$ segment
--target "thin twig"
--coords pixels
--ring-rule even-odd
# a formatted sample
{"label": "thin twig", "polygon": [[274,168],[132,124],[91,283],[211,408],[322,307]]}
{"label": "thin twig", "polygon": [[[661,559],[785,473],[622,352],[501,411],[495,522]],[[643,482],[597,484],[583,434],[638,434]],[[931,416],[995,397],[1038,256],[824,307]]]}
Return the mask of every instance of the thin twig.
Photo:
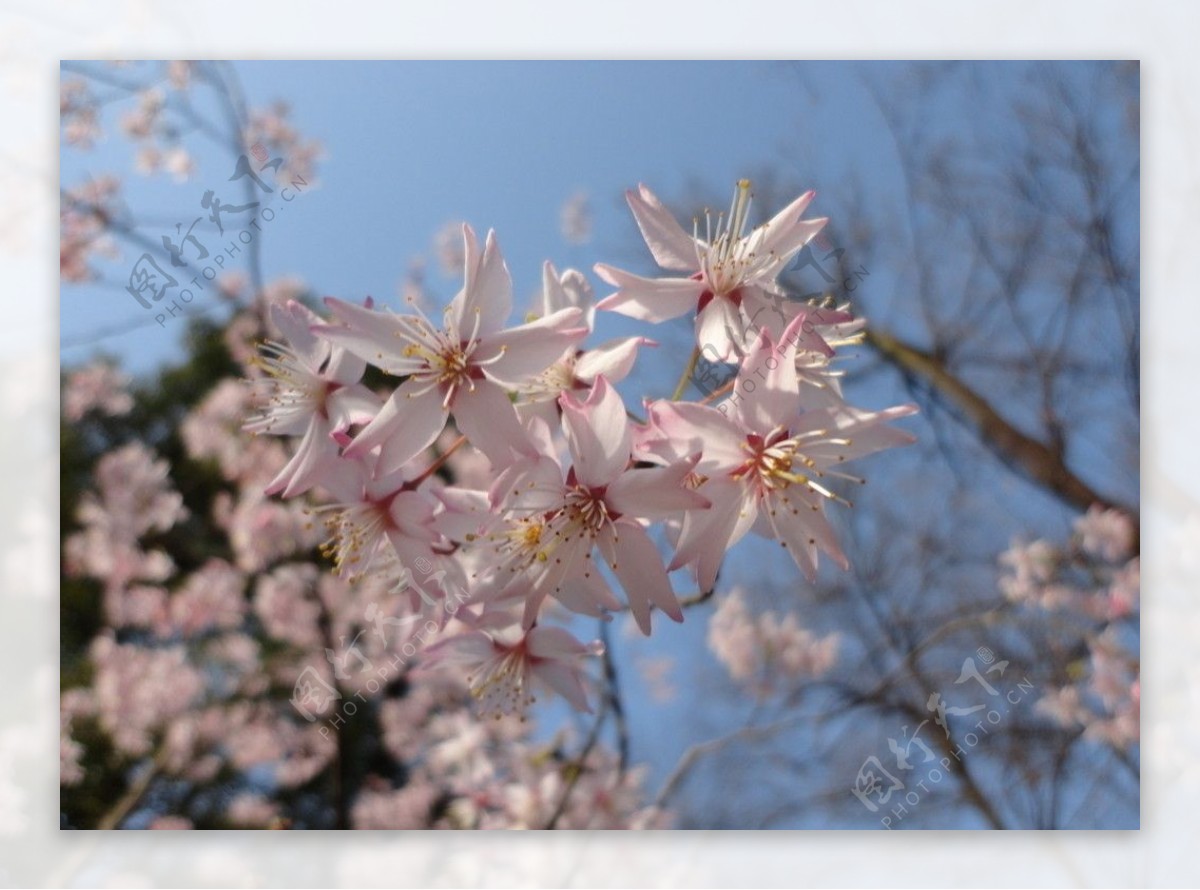
{"label": "thin twig", "polygon": [[116,803],[96,823],[96,830],[116,830],[124,820],[142,800],[165,765],[167,757],[166,747],[162,746],[156,753],[152,760]]}
{"label": "thin twig", "polygon": [[707,404],[731,392],[735,383],[734,379],[730,381],[720,387],[699,400],[699,404]]}
{"label": "thin twig", "polygon": [[630,745],[628,725],[621,695],[619,680],[611,649],[607,622],[602,619],[599,623],[599,635],[604,646],[603,659],[604,675],[606,680],[608,700],[613,712],[617,735],[618,765],[618,779],[622,778],[628,766]]}
{"label": "thin twig", "polygon": [[669,797],[673,795],[691,770],[700,759],[719,750],[736,741],[750,741],[768,737],[810,718],[808,714],[795,714],[769,724],[744,726],[730,733],[692,745],[684,753],[664,783],[655,799],[654,807],[660,808],[664,806]]}
{"label": "thin twig", "polygon": [[587,759],[599,741],[600,731],[612,706],[607,696],[595,721],[587,739],[580,753],[569,765],[574,767],[573,771],[554,811],[546,826],[546,830],[554,830],[565,811],[570,798],[584,771]]}
{"label": "thin twig", "polygon": [[467,442],[467,437],[461,434],[442,454],[437,457],[429,467],[418,476],[406,484],[406,488],[414,490],[423,482],[439,470],[455,452]]}
{"label": "thin twig", "polygon": [[693,347],[688,361],[679,379],[671,398],[671,401],[678,401],[682,396],[686,389],[694,373],[700,355],[700,351],[698,347]]}
{"label": "thin twig", "polygon": [[712,598],[715,592],[716,584],[707,590],[679,600],[679,605],[683,608],[691,607],[702,604]]}

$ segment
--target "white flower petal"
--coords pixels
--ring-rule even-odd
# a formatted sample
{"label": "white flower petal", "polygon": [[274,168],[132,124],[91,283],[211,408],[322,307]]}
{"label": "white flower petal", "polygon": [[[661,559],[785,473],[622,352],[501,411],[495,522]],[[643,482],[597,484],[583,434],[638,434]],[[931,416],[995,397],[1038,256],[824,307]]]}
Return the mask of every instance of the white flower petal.
{"label": "white flower petal", "polygon": [[692,235],[685,231],[652,191],[644,185],[639,185],[638,192],[626,191],[626,199],[645,240],[657,263],[663,268],[676,271],[695,271],[698,265],[696,243]]}
{"label": "white flower petal", "polygon": [[602,300],[595,307],[600,310],[613,311],[639,320],[656,323],[680,316],[694,310],[705,287],[702,281],[686,278],[647,279],[604,264],[598,264],[594,267],[598,276],[607,283],[619,288],[617,292]]}
{"label": "white flower petal", "polygon": [[632,437],[624,404],[619,395],[601,375],[585,403],[579,403],[570,393],[565,393],[559,399],[563,410],[563,425],[577,479],[586,486],[595,487],[610,484],[628,465],[632,443]]}

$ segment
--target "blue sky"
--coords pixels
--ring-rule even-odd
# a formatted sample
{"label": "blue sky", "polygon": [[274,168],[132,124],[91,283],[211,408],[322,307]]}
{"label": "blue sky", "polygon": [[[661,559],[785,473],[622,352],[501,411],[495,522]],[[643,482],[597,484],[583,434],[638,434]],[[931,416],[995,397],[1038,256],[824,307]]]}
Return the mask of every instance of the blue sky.
{"label": "blue sky", "polygon": [[[278,216],[262,240],[264,275],[298,274],[322,295],[393,297],[412,257],[430,252],[433,233],[449,220],[466,220],[480,230],[496,228],[521,297],[537,288],[542,260],[589,269],[596,260],[630,260],[636,231],[619,196],[641,180],[666,197],[679,195],[694,181],[722,194],[749,171],[771,164],[781,177],[819,185],[841,165],[888,150],[854,77],[837,76],[826,66],[810,69],[805,83],[784,63],[285,63],[243,62],[236,66],[251,106],[286,97],[294,125],[326,146],[318,184]],[[64,287],[61,324],[65,363],[80,361],[97,345],[134,370],[145,370],[175,355],[181,323],[151,324],[122,335],[93,339],[106,331],[146,320],[147,313],[118,287]],[[219,190],[233,168],[230,154],[193,134],[184,142],[199,161],[193,180],[182,184],[130,174],[126,179],[125,200],[152,240],[202,212],[197,204],[205,190]],[[109,120],[111,135],[92,152],[63,151],[62,176],[66,186],[107,170],[130,170],[132,152]],[[559,231],[559,207],[578,189],[591,195],[596,238],[584,249],[566,244]],[[138,255],[129,247],[121,261],[105,269],[118,281]],[[451,294],[456,283],[438,277],[436,264],[430,264],[430,285]]]}
{"label": "blue sky", "polygon": [[[889,130],[862,77],[886,80],[899,67],[885,63],[746,63],[650,63],[236,62],[249,105],[287,99],[293,125],[326,148],[315,186],[279,209],[262,240],[264,278],[298,275],[316,292],[356,300],[369,294],[396,307],[398,287],[414,257],[426,256],[429,290],[449,298],[461,282],[443,276],[432,256],[433,235],[449,221],[467,220],[481,232],[495,227],[516,285],[517,307],[524,307],[539,284],[542,261],[585,269],[600,261],[649,272],[648,259],[621,196],[624,190],[644,181],[670,202],[698,188],[727,197],[737,179],[762,169],[819,191],[809,215],[831,215],[834,225],[851,226],[839,188],[848,176],[883,204],[901,207],[908,186]],[[742,715],[688,712],[721,677],[704,643],[708,612],[696,610],[682,628],[661,620],[652,641],[633,640],[614,629],[627,683],[635,683],[634,660],[666,654],[679,660],[671,683],[692,689],[665,707],[645,694],[630,696],[635,760],[648,759],[660,780],[694,737],[680,729],[717,731]],[[179,357],[183,321],[171,320],[162,328],[120,286],[137,253],[128,247],[123,259],[103,267],[119,286],[63,286],[61,320],[64,364],[80,363],[96,350],[118,357],[126,368],[143,373]],[[200,214],[201,194],[227,186],[234,158],[194,134],[185,141],[200,165],[192,181],[180,184],[128,174],[124,196],[151,239]],[[992,554],[1016,531],[1034,526],[1061,532],[1068,519],[1061,506],[990,461],[975,456],[978,492],[1020,492],[1009,527],[969,529]],[[903,335],[912,309],[903,261],[917,240],[904,226],[890,233],[889,248],[901,258],[892,268],[871,268],[856,308]],[[997,95],[1019,87],[1019,68],[983,62],[976,66],[971,108],[934,98],[927,110],[935,125],[953,134],[966,115],[992,115],[997,136],[1013,125]],[[597,335],[637,332],[660,338],[664,347],[643,355],[639,378],[622,388],[633,404],[643,383],[656,395],[668,394],[686,358],[686,327],[652,329],[605,314]],[[755,582],[786,610],[800,577],[793,565],[765,542],[750,542],[730,561],[725,579]],[[129,103],[111,110],[108,139],[91,152],[63,151],[62,178],[67,188],[88,176],[132,167],[128,142],[115,135],[114,119]],[[595,236],[587,246],[569,246],[559,231],[559,212],[564,200],[581,189],[591,197]],[[874,376],[850,393],[852,402],[874,409],[906,399],[894,382]],[[913,485],[927,471],[903,456],[878,462]],[[1110,442],[1098,436],[1082,469],[1102,477]],[[1137,480],[1109,481],[1101,487],[1136,498]]]}

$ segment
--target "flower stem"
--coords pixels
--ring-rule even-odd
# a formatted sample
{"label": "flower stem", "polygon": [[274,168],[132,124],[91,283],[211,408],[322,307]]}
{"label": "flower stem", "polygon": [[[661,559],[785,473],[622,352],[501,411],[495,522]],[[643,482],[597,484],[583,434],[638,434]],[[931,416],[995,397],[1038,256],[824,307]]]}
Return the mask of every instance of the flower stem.
{"label": "flower stem", "polygon": [[700,355],[700,351],[698,347],[694,347],[679,380],[670,401],[677,401],[682,397],[693,374]]}
{"label": "flower stem", "polygon": [[466,435],[460,435],[443,453],[436,458],[430,466],[417,477],[405,484],[405,488],[414,490],[423,482],[439,470],[456,451],[468,441]]}
{"label": "flower stem", "polygon": [[735,381],[732,380],[710,393],[698,402],[700,404],[707,404],[732,391]]}

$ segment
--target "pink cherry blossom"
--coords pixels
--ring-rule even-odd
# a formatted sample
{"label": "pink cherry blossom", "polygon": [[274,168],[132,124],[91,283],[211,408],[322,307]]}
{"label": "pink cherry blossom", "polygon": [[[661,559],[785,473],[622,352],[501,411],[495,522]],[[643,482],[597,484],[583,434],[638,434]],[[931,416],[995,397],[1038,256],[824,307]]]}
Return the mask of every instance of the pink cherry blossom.
{"label": "pink cherry blossom", "polygon": [[[585,350],[571,346],[552,364],[543,371],[518,384],[514,389],[518,393],[517,412],[525,423],[532,417],[539,417],[552,426],[558,425],[558,397],[564,393],[587,393],[600,375],[612,383],[617,383],[625,379],[632,369],[640,347],[658,345],[655,341],[642,337],[633,336],[614,339]],[[544,264],[542,312],[547,315],[575,306],[584,311],[587,328],[591,329],[594,319],[594,308],[590,302],[590,288],[577,270],[568,270],[560,276],[553,265],[548,262]]]}
{"label": "pink cherry blossom", "polygon": [[1081,690],[1074,686],[1049,689],[1035,704],[1035,710],[1062,726],[1073,727],[1086,725],[1093,719],[1092,712],[1082,702]]}
{"label": "pink cherry blossom", "polygon": [[[795,317],[817,311],[811,307],[785,299],[776,281],[790,259],[825,226],[827,219],[800,219],[816,192],[805,192],[765,224],[747,232],[752,196],[748,179],[738,182],[728,214],[718,216],[714,227],[712,216],[706,212],[705,236],[701,239],[698,219],[690,236],[645,184],[625,196],[654,259],[665,270],[688,273],[686,277],[647,279],[602,263],[595,266],[598,276],[619,289],[596,307],[647,321],[659,322],[695,311],[696,343],[714,350],[721,360],[743,353],[750,330],[775,315],[784,314],[776,333]],[[848,321],[850,317],[825,314],[826,321]]]}
{"label": "pink cherry blossom", "polygon": [[450,637],[426,651],[427,665],[452,664],[466,672],[469,689],[483,716],[497,717],[523,713],[534,700],[535,684],[541,684],[559,694],[579,710],[590,712],[584,685],[586,659],[604,651],[598,641],[588,645],[583,644],[562,628],[537,625],[516,639],[475,631]]}
{"label": "pink cherry blossom", "polygon": [[251,109],[248,124],[242,136],[244,146],[253,153],[255,146],[262,146],[272,158],[279,158],[283,163],[275,172],[276,181],[284,183],[296,180],[306,185],[315,181],[316,163],[323,155],[323,149],[318,141],[306,138],[289,122],[290,110],[286,102],[275,102],[268,107]]}
{"label": "pink cherry blossom", "polygon": [[330,537],[322,549],[333,559],[335,572],[349,580],[358,580],[374,567],[379,568],[388,562],[390,553],[405,566],[433,558],[433,546],[439,539],[432,522],[439,503],[429,492],[413,490],[409,484],[410,476],[406,468],[388,473],[378,473],[378,462],[372,461],[374,470],[365,463],[338,460],[336,468],[323,481],[323,485],[337,500],[316,509],[322,515]]}
{"label": "pink cherry blossom", "polygon": [[280,559],[317,546],[322,540],[321,531],[314,526],[309,508],[297,501],[281,503],[267,497],[259,487],[247,487],[260,481],[255,475],[245,479],[238,501],[219,497],[216,504],[214,518],[227,532],[237,568],[250,572],[262,571]]}
{"label": "pink cherry blossom", "polygon": [[271,319],[291,345],[268,341],[260,366],[268,376],[257,380],[266,390],[260,395],[261,413],[245,424],[248,431],[273,435],[298,435],[302,437],[295,455],[268,486],[267,493],[282,493],[286,498],[303,493],[314,485],[322,472],[337,456],[339,450],[333,437],[353,424],[369,421],[378,409],[378,399],[358,382],[365,369],[364,362],[351,353],[315,336],[310,329],[320,323],[319,319],[299,303],[290,300],[285,307],[271,306]]}
{"label": "pink cherry blossom", "polygon": [[695,450],[702,455],[695,468],[696,491],[713,503],[711,509],[687,512],[671,568],[694,565],[701,588],[711,589],[724,553],[753,528],[780,541],[809,579],[815,576],[819,550],[845,568],[847,563],[823,511],[826,500],[845,502],[830,486],[832,479],[862,481],[839,470],[845,461],[915,441],[911,434],[886,426],[886,422],[916,413],[916,406],[906,405],[872,413],[845,406],[804,411],[798,403],[799,382],[795,366],[796,338],[806,320],[800,316],[788,327],[779,346],[764,329],[748,354],[729,398],[715,407],[687,403],[659,402],[651,404],[651,428],[640,447],[674,458]]}
{"label": "pink cherry blossom", "polygon": [[366,790],[360,794],[354,806],[352,820],[354,827],[360,830],[399,829],[416,829],[426,827],[430,813],[440,796],[440,791],[435,785],[416,783],[397,789],[383,788]]}
{"label": "pink cherry blossom", "polygon": [[120,212],[122,183],[113,175],[95,177],[78,186],[65,190],[62,197],[60,215],[60,276],[64,282],[78,283],[94,279],[96,275],[90,263],[93,257],[115,258],[121,254],[107,227],[107,222]]}
{"label": "pink cherry blossom", "polygon": [[796,614],[781,617],[770,610],[756,616],[751,613],[743,589],[736,588],[723,596],[709,627],[708,641],[710,647],[735,680],[751,683],[763,692],[771,691],[782,681],[802,681],[825,674],[835,664],[840,637],[835,633],[820,637],[800,625]]}
{"label": "pink cherry blossom", "polygon": [[474,448],[453,448],[459,437],[455,431],[448,429],[440,434],[434,445],[434,450],[440,455],[446,455],[446,464],[455,480],[464,487],[470,489],[486,489],[494,477],[490,462],[482,452]]}
{"label": "pink cherry blossom", "polygon": [[[823,510],[851,481],[839,463],[912,440],[886,422],[914,412],[910,405],[873,413],[848,406],[834,348],[859,341],[864,323],[847,308],[793,302],[777,281],[787,262],[825,222],[801,219],[812,193],[751,231],[749,185],[740,184],[729,215],[687,235],[644,186],[628,200],[654,257],[679,278],[641,279],[600,264],[600,276],[619,290],[598,306],[651,322],[695,312],[698,341],[741,367],[723,402],[642,401],[638,420],[613,385],[630,386],[644,336],[591,342],[597,310],[587,275],[542,264],[542,287],[523,323],[512,323],[512,281],[493,232],[481,241],[464,225],[456,252],[464,281],[435,323],[413,298],[401,314],[330,298],[325,319],[304,306],[311,293],[299,279],[275,279],[249,294],[247,280],[224,279],[217,287],[232,316],[220,339],[250,382],[221,379],[171,429],[162,453],[177,455],[180,491],[207,493],[189,514],[167,463],[147,444],[97,448],[92,484],[78,501],[78,530],[63,541],[66,575],[98,580],[99,631],[62,697],[60,749],[64,795],[91,787],[94,768],[113,784],[150,783],[126,825],[288,827],[291,819],[364,828],[648,828],[669,825],[671,815],[646,800],[645,773],[606,745],[622,695],[601,643],[577,639],[579,624],[627,611],[626,631],[650,634],[655,608],[677,622],[700,598],[677,599],[671,572],[690,568],[706,594],[730,551],[749,530],[781,540],[811,578],[820,551],[846,564]],[[1093,621],[1087,665],[1063,695],[1079,699],[1086,737],[1125,744],[1136,722],[1139,683],[1120,647],[1122,618],[1137,610],[1138,567],[1102,563],[1120,541],[1118,518],[1088,514],[1067,552],[1015,561],[1032,606],[1076,609]],[[708,643],[734,678],[759,694],[791,691],[834,668],[840,634],[818,634],[792,613],[752,612],[738,589],[717,592]],[[200,68],[152,65],[158,79],[121,127],[145,168],[187,175],[193,163],[172,119]],[[88,278],[120,183],[100,180],[64,196],[61,261],[64,281]],[[299,137],[283,106],[249,111],[245,148],[285,160],[276,177],[307,177],[319,147]],[[129,412],[128,380],[114,368],[93,366],[67,378],[65,418]],[[601,701],[591,725],[531,728],[523,722],[543,692],[589,713]],[[64,118],[84,140],[97,121],[93,98],[69,87]],[[203,807],[165,789],[170,785],[221,788]],[[646,686],[660,686],[668,662],[632,655],[646,670]],[[407,285],[431,308],[439,296],[416,272]],[[73,598],[94,596],[91,583],[74,585]],[[1097,568],[1094,584],[1066,573]],[[309,807],[333,786],[340,799]]]}
{"label": "pink cherry blossom", "polygon": [[1037,711],[1065,728],[1082,729],[1084,738],[1126,751],[1140,740],[1140,668],[1128,619],[1136,615],[1140,594],[1140,559],[1135,556],[1123,564],[1117,561],[1129,555],[1133,541],[1133,527],[1125,513],[1095,505],[1074,523],[1075,535],[1068,545],[1057,545],[1045,539],[1026,544],[1016,543],[997,560],[1002,570],[998,586],[1009,600],[1030,607],[1054,612],[1084,621],[1082,631],[1074,644],[1090,653],[1086,661],[1076,661],[1067,668],[1068,679],[1048,689],[1037,701]]}
{"label": "pink cherry blossom", "polygon": [[194,827],[193,822],[185,817],[172,815],[167,815],[158,817],[151,821],[147,828],[150,830],[192,830]]}
{"label": "pink cherry blossom", "polygon": [[1060,557],[1047,541],[1037,541],[1027,544],[1014,541],[1008,550],[999,556],[999,564],[1012,570],[1012,574],[1003,576],[1000,581],[1000,590],[1013,602],[1035,601],[1040,597],[1042,587],[1052,578]]}
{"label": "pink cherry blossom", "polygon": [[226,812],[226,817],[238,827],[255,828],[261,828],[271,826],[279,817],[279,807],[264,796],[250,792],[242,792],[235,796],[230,802]]}
{"label": "pink cherry blossom", "polygon": [[569,197],[562,206],[560,212],[560,229],[564,238],[569,244],[576,245],[586,244],[590,240],[592,232],[592,216],[589,199],[587,193],[579,190]]}
{"label": "pink cherry blossom", "polygon": [[343,325],[322,325],[313,330],[387,372],[407,378],[346,450],[347,457],[358,457],[379,447],[383,472],[391,472],[421,453],[438,437],[452,413],[458,428],[495,463],[502,466],[530,448],[505,387],[543,370],[588,332],[578,325],[583,313],[571,307],[517,327],[503,328],[511,310],[511,281],[493,234],[489,233],[482,253],[471,227],[464,226],[466,284],[446,309],[441,329],[424,316],[404,316],[362,309],[330,298],[327,303]]}
{"label": "pink cherry blossom", "polygon": [[190,86],[195,66],[194,62],[179,60],[172,60],[167,63],[167,72],[168,80],[173,88],[180,91],[185,90]]}
{"label": "pink cherry blossom", "polygon": [[90,149],[103,136],[99,118],[97,98],[92,94],[88,81],[78,78],[64,79],[60,87],[60,116],[64,143],[79,149]]}
{"label": "pink cherry blossom", "polygon": [[170,606],[172,623],[184,637],[193,636],[215,629],[233,629],[241,624],[246,604],[243,594],[245,577],[225,561],[214,559],[190,576],[185,584],[171,597]]}
{"label": "pink cherry blossom", "polygon": [[188,711],[203,693],[204,682],[199,672],[189,663],[183,648],[152,649],[136,645],[118,644],[112,637],[102,636],[93,641],[91,656],[96,671],[95,688],[98,714],[101,724],[121,749],[133,754],[144,754],[150,749],[153,731]]}
{"label": "pink cherry blossom", "polygon": [[1135,612],[1140,603],[1140,559],[1134,558],[1114,572],[1107,594],[1107,618],[1114,620],[1126,617]]}
{"label": "pink cherry blossom", "polygon": [[276,639],[288,642],[299,647],[314,647],[322,642],[318,629],[321,607],[315,596],[315,587],[318,571],[311,563],[281,565],[269,574],[260,576],[255,589],[253,607],[267,634]]}
{"label": "pink cherry blossom", "polygon": [[499,477],[492,491],[492,501],[508,519],[508,526],[501,535],[493,535],[501,570],[517,574],[509,588],[527,586],[524,626],[531,627],[544,596],[553,591],[561,599],[569,582],[598,583],[592,561],[593,550],[598,551],[620,581],[639,627],[649,635],[651,606],[656,606],[677,622],[683,618],[661,558],[641,522],[707,508],[708,501],[682,484],[698,458],[685,456],[663,467],[631,468],[632,433],[622,399],[601,375],[586,401],[580,402],[570,394],[561,395],[562,422],[571,462],[565,474],[555,455],[513,465]]}
{"label": "pink cherry blossom", "polygon": [[458,274],[462,268],[465,260],[462,234],[463,222],[452,221],[441,226],[434,235],[433,242],[433,253],[443,274],[447,276],[453,276]]}
{"label": "pink cherry blossom", "polygon": [[143,550],[139,538],[150,531],[165,531],[188,515],[181,496],[170,487],[168,463],[155,458],[149,449],[135,441],[101,457],[95,470],[98,492],[85,495],[80,504],[77,515],[84,529],[66,540],[66,554],[69,571],[105,579],[108,590],[120,589],[134,580],[161,581],[169,577],[174,567],[167,553]]}
{"label": "pink cherry blossom", "polygon": [[63,394],[63,413],[70,420],[79,421],[91,410],[107,416],[118,416],[128,414],[133,407],[133,400],[127,389],[131,379],[108,363],[94,363],[69,375]]}
{"label": "pink cherry blossom", "polygon": [[1128,516],[1117,510],[1104,508],[1094,504],[1075,524],[1075,529],[1079,536],[1084,550],[1112,562],[1117,562],[1127,558],[1130,554],[1133,542],[1134,530]]}
{"label": "pink cherry blossom", "polygon": [[160,88],[152,88],[139,93],[136,107],[122,115],[120,123],[122,129],[127,136],[137,139],[146,139],[152,135],[163,112],[165,101],[165,94]]}

